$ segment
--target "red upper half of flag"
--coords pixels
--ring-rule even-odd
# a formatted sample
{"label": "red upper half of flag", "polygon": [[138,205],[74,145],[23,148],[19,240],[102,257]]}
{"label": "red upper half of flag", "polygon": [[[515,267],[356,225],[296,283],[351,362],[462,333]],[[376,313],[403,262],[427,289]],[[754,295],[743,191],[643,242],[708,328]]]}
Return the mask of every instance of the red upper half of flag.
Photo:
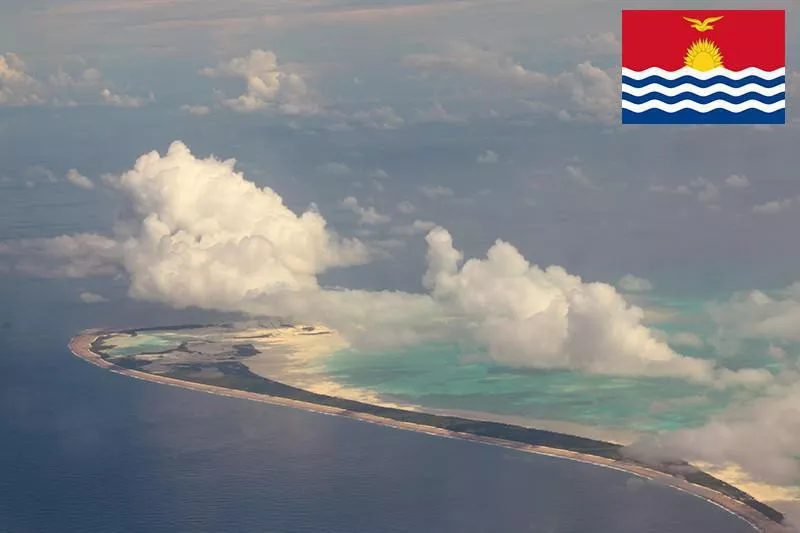
{"label": "red upper half of flag", "polygon": [[[712,41],[719,48],[724,68],[736,71],[751,67],[769,71],[785,66],[785,10],[622,10],[622,67],[640,71],[650,67],[659,67],[665,70],[673,71],[683,67],[687,50],[696,40],[705,39]],[[714,29],[700,32],[692,27],[692,23],[682,17],[686,17],[701,20],[720,16],[724,18],[710,24]]]}

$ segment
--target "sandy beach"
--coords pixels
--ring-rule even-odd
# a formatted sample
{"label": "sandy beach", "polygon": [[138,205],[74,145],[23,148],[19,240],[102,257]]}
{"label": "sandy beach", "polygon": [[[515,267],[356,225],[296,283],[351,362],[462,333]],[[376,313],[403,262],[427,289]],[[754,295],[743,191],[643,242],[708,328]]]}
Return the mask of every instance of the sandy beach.
{"label": "sandy beach", "polygon": [[[273,353],[253,357],[244,363],[255,374],[320,394],[349,399],[370,404],[441,415],[493,421],[546,430],[600,440],[627,446],[643,436],[639,432],[602,428],[576,423],[461,409],[441,409],[404,402],[371,391],[342,385],[310,369],[316,359],[349,347],[347,341],[336,331],[322,324],[311,324],[315,331],[324,333],[324,335],[305,335],[302,326],[282,328],[269,343],[285,351],[289,363],[276,365]],[[691,462],[692,465],[746,492],[758,500],[767,503],[795,502],[800,501],[800,487],[784,487],[754,481],[737,465],[716,466],[707,463]]]}
{"label": "sandy beach", "polygon": [[701,498],[739,517],[759,531],[766,533],[789,532],[788,528],[779,524],[745,504],[707,487],[697,485],[672,475],[632,463],[560,449],[533,445],[501,439],[445,430],[440,428],[393,420],[359,412],[307,402],[180,380],[117,366],[103,359],[91,350],[92,343],[99,337],[99,331],[91,330],[74,337],[68,345],[73,354],[94,365],[119,374],[134,378],[223,396],[239,398],[337,416],[343,416],[374,424],[448,438],[455,438],[493,445],[528,453],[535,453],[622,471],[649,480],[655,481]]}

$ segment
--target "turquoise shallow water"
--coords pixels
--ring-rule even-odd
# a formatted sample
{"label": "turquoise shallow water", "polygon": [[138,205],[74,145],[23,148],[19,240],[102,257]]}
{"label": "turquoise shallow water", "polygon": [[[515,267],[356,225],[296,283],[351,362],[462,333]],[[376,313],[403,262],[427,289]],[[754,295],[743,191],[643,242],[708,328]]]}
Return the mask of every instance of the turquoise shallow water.
{"label": "turquoise shallow water", "polygon": [[397,351],[368,354],[351,351],[341,351],[325,359],[323,370],[334,380],[348,386],[366,389],[411,403],[438,408],[471,410],[630,430],[661,430],[702,425],[712,414],[722,411],[733,402],[751,394],[744,391],[715,389],[678,380],[638,378],[592,375],[556,370],[525,371],[501,368],[487,363],[462,363],[462,348],[453,344],[442,343],[417,346]]}
{"label": "turquoise shallow water", "polygon": [[[562,370],[532,370],[507,368],[495,365],[477,348],[463,342],[437,342],[372,353],[344,349],[318,360],[312,369],[323,379],[335,381],[347,387],[367,390],[393,401],[437,409],[453,409],[572,423],[628,432],[668,430],[700,426],[716,414],[753,399],[760,392],[736,387],[721,389],[675,379],[594,375]],[[210,328],[180,331],[148,332],[133,338],[122,339],[110,355],[122,356],[177,347],[183,341],[220,343],[230,335],[230,330]],[[668,334],[692,332],[702,339],[712,339],[715,329],[704,310],[706,302],[702,300],[651,297],[650,304],[676,313],[669,321],[652,325]],[[777,363],[764,357],[764,347],[753,343],[743,345],[741,353],[719,361],[727,368],[773,368]],[[718,358],[712,342],[698,347],[674,346],[676,350],[686,355],[702,358]]]}
{"label": "turquoise shallow water", "polygon": [[[323,361],[319,369],[341,384],[389,396],[397,400],[436,408],[469,410],[583,424],[610,429],[633,431],[671,430],[702,425],[713,415],[757,396],[760,392],[733,387],[724,390],[674,379],[593,375],[561,370],[525,370],[502,368],[475,356],[476,351],[456,343],[435,343],[378,353],[367,353],[348,350],[337,352]],[[705,311],[706,300],[650,297],[649,304],[674,312],[675,316],[667,322],[650,325],[667,333],[690,332],[707,341],[713,337],[715,328]],[[778,369],[778,363],[764,357],[765,346],[756,343],[743,344],[741,352],[720,360],[723,366],[734,369],[746,367]],[[712,342],[700,347],[672,346],[676,351],[689,356],[708,359],[719,358]]]}

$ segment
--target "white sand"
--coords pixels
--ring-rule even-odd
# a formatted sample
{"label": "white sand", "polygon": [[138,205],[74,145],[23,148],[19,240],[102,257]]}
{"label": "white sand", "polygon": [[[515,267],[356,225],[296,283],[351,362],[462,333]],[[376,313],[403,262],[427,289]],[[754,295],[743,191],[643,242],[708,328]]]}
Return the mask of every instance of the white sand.
{"label": "white sand", "polygon": [[[244,341],[247,337],[273,333],[274,337],[261,340],[255,347],[263,352],[242,362],[255,374],[313,392],[383,406],[443,415],[513,424],[623,444],[628,444],[636,440],[637,435],[632,432],[600,428],[575,423],[527,418],[519,416],[453,409],[434,409],[404,402],[399,402],[370,390],[346,386],[331,379],[315,369],[315,360],[330,355],[339,350],[349,347],[347,341],[337,332],[323,325],[314,324],[315,332],[328,332],[322,335],[307,335],[302,325],[279,329],[249,330],[239,338]],[[282,351],[282,360],[274,354],[276,349]]]}
{"label": "white sand", "polygon": [[[346,340],[336,331],[319,324],[311,324],[272,328],[254,328],[243,331],[234,336],[235,340],[252,344],[260,353],[241,361],[252,372],[263,377],[281,381],[285,379],[289,382],[296,376],[309,375],[311,363],[317,358],[334,353],[349,346]],[[305,329],[313,327],[312,332]],[[252,337],[266,336],[260,339]]]}
{"label": "white sand", "polygon": [[[252,372],[267,378],[273,379],[317,393],[378,405],[403,409],[429,412],[435,414],[494,421],[553,431],[625,445],[634,442],[641,435],[635,432],[608,429],[568,422],[538,419],[468,410],[446,409],[437,409],[392,401],[373,391],[343,385],[332,380],[314,369],[315,360],[349,347],[348,342],[336,331],[321,324],[313,324],[314,332],[307,332],[302,325],[272,329],[249,329],[237,336],[237,340],[253,343],[262,353],[248,359],[244,362]],[[741,489],[760,501],[773,502],[800,501],[800,487],[771,485],[755,481],[737,465],[728,464],[722,466],[705,463],[692,463],[697,467],[722,480]],[[260,340],[247,338],[267,334],[274,335]]]}
{"label": "white sand", "polygon": [[730,463],[721,466],[702,462],[694,462],[693,465],[722,480],[746,492],[758,500],[766,503],[781,502],[795,502],[800,501],[800,486],[789,486],[773,485],[756,481],[738,465]]}

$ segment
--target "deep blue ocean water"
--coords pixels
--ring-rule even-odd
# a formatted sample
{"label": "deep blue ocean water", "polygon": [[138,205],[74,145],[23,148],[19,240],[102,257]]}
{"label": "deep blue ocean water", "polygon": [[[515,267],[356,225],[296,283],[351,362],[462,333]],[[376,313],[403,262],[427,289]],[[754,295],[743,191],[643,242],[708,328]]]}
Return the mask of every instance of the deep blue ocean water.
{"label": "deep blue ocean water", "polygon": [[406,432],[345,419],[167,387],[111,374],[71,356],[65,344],[78,329],[94,326],[136,326],[201,322],[220,318],[198,312],[179,312],[123,300],[108,304],[86,305],[77,301],[73,284],[62,282],[5,278],[0,284],[0,533],[315,532],[367,533],[402,532],[671,533],[675,532],[732,533],[751,531],[747,523],[701,500],[615,471],[473,443]]}

